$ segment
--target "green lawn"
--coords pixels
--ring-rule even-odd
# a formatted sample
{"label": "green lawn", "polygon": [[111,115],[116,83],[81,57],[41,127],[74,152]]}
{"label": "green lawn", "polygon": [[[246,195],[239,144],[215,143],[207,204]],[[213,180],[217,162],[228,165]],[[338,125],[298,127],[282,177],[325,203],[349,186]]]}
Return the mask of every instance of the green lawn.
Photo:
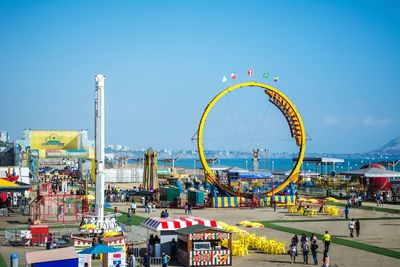
{"label": "green lawn", "polygon": [[7,266],[7,264],[2,255],[0,253],[0,266]]}
{"label": "green lawn", "polygon": [[[394,209],[381,207],[369,206],[363,206],[359,207],[351,207],[351,209],[358,209],[369,210],[383,212],[396,214],[400,214],[400,209]],[[333,202],[329,202],[328,201],[329,205],[334,205],[344,207],[347,205],[345,203]]]}
{"label": "green lawn", "polygon": [[[130,222],[128,222],[128,217],[126,212],[123,212],[119,211],[122,215],[118,217],[117,218],[118,222],[122,223],[129,226],[130,225],[140,225],[145,219],[146,218],[136,215],[132,215],[132,221]],[[107,208],[106,207],[105,212],[110,212],[111,214],[114,210],[111,208]]]}
{"label": "green lawn", "polygon": [[[272,223],[286,223],[309,222],[317,222],[336,221],[349,221],[344,218],[340,217],[336,218],[318,219],[309,220],[311,219],[304,219],[284,220],[275,220],[265,221],[263,222]],[[400,219],[400,217],[368,217],[364,218],[355,218],[357,219],[366,221],[369,220],[391,220]]]}
{"label": "green lawn", "polygon": [[[332,236],[331,242],[334,243],[346,246],[363,250],[374,253],[391,257],[400,259],[400,252],[393,250],[379,247],[359,242],[344,239]],[[265,222],[261,222],[265,227],[279,231],[285,232],[293,234],[302,235],[304,232],[307,236],[311,236],[311,232],[306,231],[294,228],[278,225],[275,223],[267,222],[263,221]],[[315,233],[318,239],[322,240],[323,235],[321,234]]]}

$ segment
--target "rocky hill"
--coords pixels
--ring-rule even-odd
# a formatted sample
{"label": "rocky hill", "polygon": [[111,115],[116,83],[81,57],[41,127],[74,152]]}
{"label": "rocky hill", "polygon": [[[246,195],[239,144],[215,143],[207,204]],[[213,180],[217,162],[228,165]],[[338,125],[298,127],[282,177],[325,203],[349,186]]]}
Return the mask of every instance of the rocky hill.
{"label": "rocky hill", "polygon": [[400,154],[400,136],[398,136],[380,148],[372,151],[369,153],[374,154],[384,154],[388,155],[399,156]]}

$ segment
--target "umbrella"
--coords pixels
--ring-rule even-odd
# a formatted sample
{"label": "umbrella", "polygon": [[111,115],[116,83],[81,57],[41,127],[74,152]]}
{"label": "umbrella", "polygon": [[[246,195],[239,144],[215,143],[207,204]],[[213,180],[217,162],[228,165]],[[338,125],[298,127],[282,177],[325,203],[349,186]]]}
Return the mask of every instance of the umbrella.
{"label": "umbrella", "polygon": [[106,232],[104,235],[104,237],[111,237],[120,235],[120,233],[118,232],[113,231],[109,232]]}
{"label": "umbrella", "polygon": [[85,224],[80,227],[82,229],[93,230],[97,228],[98,227],[94,224]]}
{"label": "umbrella", "polygon": [[0,179],[0,192],[19,192],[27,190],[31,188],[31,185],[23,183],[17,182],[11,182],[5,179]]}
{"label": "umbrella", "polygon": [[400,172],[398,172],[387,170],[377,168],[373,167],[369,167],[367,168],[351,171],[346,171],[341,173],[342,175],[353,176],[360,176],[368,178],[385,177],[400,177]]}
{"label": "umbrella", "polygon": [[98,244],[95,246],[93,246],[84,250],[83,250],[77,254],[96,254],[111,253],[118,252],[122,250],[120,248],[116,248],[108,246],[102,244]]}
{"label": "umbrella", "polygon": [[324,199],[330,202],[336,202],[338,201],[334,198],[332,197],[328,197]]}
{"label": "umbrella", "polygon": [[104,202],[104,208],[112,208],[111,204],[107,202]]}

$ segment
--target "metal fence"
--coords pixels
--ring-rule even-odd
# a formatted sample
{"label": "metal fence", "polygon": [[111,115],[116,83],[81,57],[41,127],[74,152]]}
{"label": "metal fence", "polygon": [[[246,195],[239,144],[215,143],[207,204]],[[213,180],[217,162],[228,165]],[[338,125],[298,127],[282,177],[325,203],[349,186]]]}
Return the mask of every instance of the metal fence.
{"label": "metal fence", "polygon": [[[5,229],[4,235],[6,242],[4,245],[19,246],[26,246],[30,245],[39,246],[45,246],[48,238],[48,234],[31,234],[30,230],[14,229]],[[52,248],[59,248],[64,247],[69,245],[70,241],[71,230],[70,229],[66,232],[62,230],[51,231],[53,237],[53,241]]]}
{"label": "metal fence", "polygon": [[[153,266],[161,266],[162,264],[162,257],[150,257],[150,265]],[[136,264],[139,266],[143,266],[144,258],[140,257],[139,257],[134,258],[136,259]]]}

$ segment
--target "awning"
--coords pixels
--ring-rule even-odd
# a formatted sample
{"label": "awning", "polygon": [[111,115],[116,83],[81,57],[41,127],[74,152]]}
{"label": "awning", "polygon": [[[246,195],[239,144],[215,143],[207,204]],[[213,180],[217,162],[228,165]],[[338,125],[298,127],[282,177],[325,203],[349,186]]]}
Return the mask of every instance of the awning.
{"label": "awning", "polygon": [[212,220],[196,217],[184,217],[164,218],[155,217],[153,218],[148,218],[140,224],[145,228],[154,231],[162,231],[175,230],[196,225],[200,225],[212,227],[216,228],[220,228],[217,224],[216,220]]}
{"label": "awning", "polygon": [[122,250],[120,248],[116,248],[109,246],[107,246],[102,244],[98,244],[95,246],[93,246],[79,252],[78,254],[96,254],[111,253],[118,252]]}
{"label": "awning", "polygon": [[272,178],[272,173],[270,172],[247,172],[249,173],[240,172],[238,176],[239,176],[240,179],[268,179]]}
{"label": "awning", "polygon": [[0,179],[0,192],[18,192],[27,190],[31,188],[32,187],[31,185],[19,182],[11,182],[5,179]]}
{"label": "awning", "polygon": [[339,174],[350,176],[359,176],[369,178],[388,177],[400,177],[400,172],[397,172],[388,170],[380,169],[381,168],[368,167],[368,168],[351,171],[346,171]]}

